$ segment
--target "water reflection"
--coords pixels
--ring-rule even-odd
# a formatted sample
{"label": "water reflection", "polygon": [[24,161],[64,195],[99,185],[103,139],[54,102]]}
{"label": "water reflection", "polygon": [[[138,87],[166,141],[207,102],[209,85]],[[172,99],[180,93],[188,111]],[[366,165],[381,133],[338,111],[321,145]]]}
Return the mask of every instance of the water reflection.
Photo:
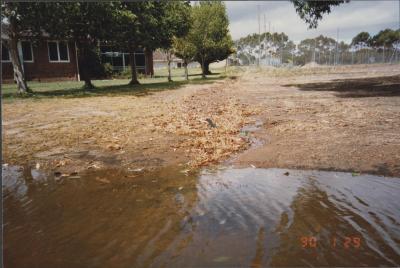
{"label": "water reflection", "polygon": [[[184,236],[185,231],[191,225],[189,212],[197,198],[195,191],[196,176],[188,177],[176,170],[164,170],[140,177],[135,177],[113,170],[106,173],[102,172],[88,174],[80,179],[65,179],[57,181],[27,181],[19,178],[16,183],[23,186],[8,187],[7,174],[4,178],[5,183],[4,198],[5,231],[4,236],[5,242],[4,251],[6,267],[104,267],[147,266],[171,244],[177,236]],[[108,178],[112,183],[103,183],[97,178]],[[177,200],[177,195],[182,195],[181,200]],[[20,192],[21,187],[28,190]]]}
{"label": "water reflection", "polygon": [[[351,264],[361,266],[376,266],[380,265],[393,266],[398,263],[400,254],[398,245],[392,240],[399,238],[398,228],[399,212],[395,206],[396,196],[390,194],[400,190],[396,181],[397,190],[380,188],[381,194],[389,194],[384,198],[379,200],[384,206],[377,206],[375,200],[371,198],[371,191],[375,191],[377,181],[369,179],[352,178],[348,176],[338,181],[328,177],[315,179],[311,177],[308,183],[303,185],[299,190],[290,207],[293,212],[293,217],[291,223],[283,232],[279,232],[280,242],[279,248],[275,251],[270,263],[271,266],[308,266],[316,264],[320,266],[333,266]],[[397,212],[397,223],[391,224],[387,222],[385,226],[390,227],[386,232],[380,226],[387,216]],[[392,210],[387,214],[382,210],[392,206]],[[371,218],[371,213],[378,217]],[[348,179],[343,185],[343,179]],[[282,219],[287,217],[282,213]]]}
{"label": "water reflection", "polygon": [[168,168],[142,175],[115,170],[92,172],[75,179],[58,179],[36,171],[8,166],[3,175],[4,221],[4,254],[6,267],[210,267],[249,266],[254,267],[277,266],[392,266],[400,264],[400,213],[398,203],[400,191],[400,179],[364,175],[355,177],[347,173],[307,171],[289,171],[277,169],[241,169],[207,170],[191,174],[182,173],[180,167]]}

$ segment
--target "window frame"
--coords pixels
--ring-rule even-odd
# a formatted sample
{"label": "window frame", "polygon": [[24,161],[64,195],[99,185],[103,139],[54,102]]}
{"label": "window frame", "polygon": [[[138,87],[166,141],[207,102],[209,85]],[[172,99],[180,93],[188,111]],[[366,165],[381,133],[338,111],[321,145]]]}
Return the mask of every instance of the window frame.
{"label": "window frame", "polygon": [[[47,41],[47,45],[48,59],[50,63],[69,63],[70,61],[69,45],[67,41],[58,41],[60,40],[54,41],[49,41],[51,40]],[[60,57],[60,51],[59,46],[60,42],[65,42],[67,48],[67,52],[68,60],[61,60]],[[57,54],[58,60],[51,60],[50,58],[50,54],[49,43],[56,43],[57,50]]]}
{"label": "window frame", "polygon": [[[23,40],[21,42],[21,49],[22,59],[25,64],[25,62],[28,63],[34,63],[34,59],[33,48],[32,43],[31,41]],[[22,42],[27,42],[29,43],[32,57],[32,60],[25,60],[23,57],[23,53]]]}
{"label": "window frame", "polygon": [[[5,47],[7,50],[9,58],[8,60],[3,60],[1,57],[1,62],[4,63],[10,63],[11,61],[11,55],[10,50],[6,47],[3,45],[5,44],[1,44],[2,47]],[[3,56],[3,53],[2,54]]]}

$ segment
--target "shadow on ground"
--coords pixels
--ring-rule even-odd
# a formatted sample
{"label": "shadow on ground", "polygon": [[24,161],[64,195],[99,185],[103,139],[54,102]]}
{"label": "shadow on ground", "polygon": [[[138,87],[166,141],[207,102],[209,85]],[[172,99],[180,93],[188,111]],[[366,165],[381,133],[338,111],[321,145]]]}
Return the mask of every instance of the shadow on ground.
{"label": "shadow on ground", "polygon": [[153,94],[155,92],[178,89],[184,85],[193,84],[210,84],[218,80],[226,79],[225,75],[219,77],[209,77],[204,79],[198,78],[187,81],[157,82],[159,83],[145,83],[137,85],[127,85],[127,84],[107,86],[100,86],[90,90],[82,88],[67,88],[52,90],[35,91],[34,93],[22,96],[15,92],[3,93],[2,96],[4,99],[11,98],[27,98],[25,97],[36,98],[61,97],[70,98],[84,97],[103,96],[115,96],[124,95],[145,96]]}
{"label": "shadow on ground", "polygon": [[394,76],[388,76],[368,78],[346,79],[337,79],[327,82],[312,83],[298,84],[289,84],[284,86],[291,87],[296,87],[300,90],[307,91],[332,91],[337,93],[333,94],[338,97],[347,98],[379,97],[388,96],[400,96],[400,75]]}
{"label": "shadow on ground", "polygon": [[[168,76],[168,74],[164,74],[166,75],[154,75],[154,78],[167,78]],[[201,77],[201,74],[197,73],[193,73],[195,74],[188,74],[189,77]],[[210,73],[206,75],[222,75],[222,73],[220,72],[210,72]],[[183,74],[182,75],[183,77]]]}

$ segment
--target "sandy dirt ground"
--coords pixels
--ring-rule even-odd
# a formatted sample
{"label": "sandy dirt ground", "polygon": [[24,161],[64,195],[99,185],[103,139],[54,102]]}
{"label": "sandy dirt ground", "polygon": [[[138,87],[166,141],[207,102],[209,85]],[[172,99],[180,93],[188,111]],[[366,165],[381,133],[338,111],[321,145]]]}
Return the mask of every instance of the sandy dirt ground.
{"label": "sandy dirt ground", "polygon": [[67,172],[116,166],[128,169],[150,169],[173,164],[180,164],[189,167],[203,166],[227,160],[237,166],[271,167],[338,170],[373,173],[400,177],[400,65],[370,65],[354,67],[320,68],[270,69],[263,70],[247,69],[236,76],[210,84],[185,86],[178,89],[145,94],[141,96],[127,95],[78,98],[19,99],[12,102],[3,103],[3,163],[14,164],[27,164],[40,168],[63,172]]}

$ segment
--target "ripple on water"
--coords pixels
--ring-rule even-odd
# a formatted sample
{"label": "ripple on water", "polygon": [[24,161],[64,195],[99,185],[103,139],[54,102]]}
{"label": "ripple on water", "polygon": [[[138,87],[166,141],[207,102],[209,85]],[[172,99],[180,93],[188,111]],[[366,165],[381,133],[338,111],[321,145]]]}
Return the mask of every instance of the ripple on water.
{"label": "ripple on water", "polygon": [[400,179],[367,175],[353,176],[349,173],[271,169],[240,169],[202,170],[189,175],[182,173],[179,167],[167,168],[132,178],[121,170],[93,171],[74,179],[56,179],[52,176],[38,171],[9,166],[3,168],[4,225],[4,254],[6,267],[114,267],[169,266],[255,266],[372,266],[385,265],[392,266],[400,264],[400,205]]}

